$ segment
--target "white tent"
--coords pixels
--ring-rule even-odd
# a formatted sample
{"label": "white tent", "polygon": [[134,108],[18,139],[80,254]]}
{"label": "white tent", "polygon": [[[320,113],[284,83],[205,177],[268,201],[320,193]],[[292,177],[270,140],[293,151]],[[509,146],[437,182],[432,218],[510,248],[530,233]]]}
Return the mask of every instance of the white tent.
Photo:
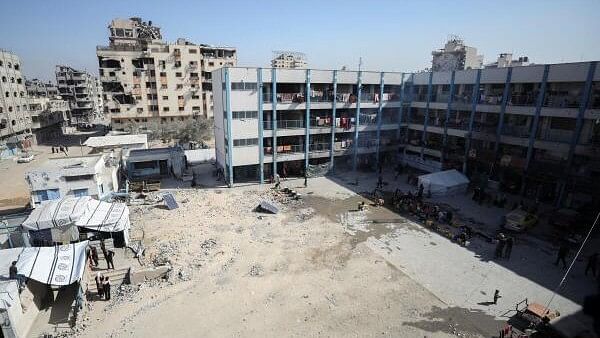
{"label": "white tent", "polygon": [[125,230],[130,228],[129,217],[129,210],[125,203],[111,203],[95,200],[88,196],[82,197],[68,197],[58,200],[54,200],[43,203],[40,207],[36,208],[22,224],[23,228],[30,230],[40,230],[68,225],[74,225],[99,231],[112,232],[116,232]]}
{"label": "white tent", "polygon": [[466,192],[469,184],[469,179],[455,169],[454,169],[418,176],[418,185],[423,185],[426,194],[429,190],[432,196],[443,196]]}
{"label": "white tent", "polygon": [[3,264],[6,272],[12,261],[17,261],[18,274],[35,280],[44,284],[59,286],[69,285],[81,279],[84,272],[86,261],[86,249],[88,245],[88,241],[52,247],[34,247],[16,248],[0,250],[0,259]]}

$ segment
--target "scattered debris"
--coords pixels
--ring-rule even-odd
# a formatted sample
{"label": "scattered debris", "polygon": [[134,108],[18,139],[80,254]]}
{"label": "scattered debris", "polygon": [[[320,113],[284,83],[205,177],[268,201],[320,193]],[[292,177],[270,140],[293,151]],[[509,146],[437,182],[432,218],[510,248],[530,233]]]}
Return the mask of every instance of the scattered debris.
{"label": "scattered debris", "polygon": [[259,264],[255,264],[251,266],[249,271],[249,275],[253,277],[259,277],[263,275],[264,274],[264,270],[262,266]]}
{"label": "scattered debris", "polygon": [[264,201],[262,201],[258,206],[256,211],[269,213],[273,214],[277,214],[279,211],[279,209],[272,204],[268,202]]}
{"label": "scattered debris", "polygon": [[162,195],[163,199],[163,200],[168,209],[171,210],[179,208],[179,206],[176,201],[174,197],[171,193],[165,193]]}
{"label": "scattered debris", "polygon": [[305,208],[298,210],[298,215],[297,213],[296,218],[300,221],[305,221],[313,217],[315,213],[315,209],[314,209],[310,207],[309,208]]}
{"label": "scattered debris", "polygon": [[215,239],[210,238],[202,242],[200,246],[202,249],[209,250],[215,247],[217,243]]}

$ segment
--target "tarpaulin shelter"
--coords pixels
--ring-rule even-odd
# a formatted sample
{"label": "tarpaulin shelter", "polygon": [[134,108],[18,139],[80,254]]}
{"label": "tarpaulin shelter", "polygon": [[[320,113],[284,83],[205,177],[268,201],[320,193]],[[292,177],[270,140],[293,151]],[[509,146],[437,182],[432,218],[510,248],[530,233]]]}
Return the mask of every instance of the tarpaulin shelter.
{"label": "tarpaulin shelter", "polygon": [[84,228],[102,232],[117,233],[122,233],[126,246],[128,243],[128,231],[130,227],[129,214],[129,210],[125,203],[112,203],[99,201],[87,196],[81,197],[68,197],[58,200],[47,201],[33,211],[26,220],[22,223],[22,227],[27,230],[39,232],[40,231],[51,231],[52,240],[57,238],[64,239],[69,237],[73,238],[78,228]]}
{"label": "tarpaulin shelter", "polygon": [[470,181],[466,176],[454,169],[418,176],[418,185],[423,185],[425,193],[430,191],[432,196],[444,196],[457,194],[466,192]]}

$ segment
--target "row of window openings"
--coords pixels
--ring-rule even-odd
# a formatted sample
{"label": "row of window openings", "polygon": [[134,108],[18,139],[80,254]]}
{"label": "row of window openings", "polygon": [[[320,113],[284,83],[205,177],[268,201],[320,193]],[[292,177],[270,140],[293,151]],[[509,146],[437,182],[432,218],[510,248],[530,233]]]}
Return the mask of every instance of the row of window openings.
{"label": "row of window openings", "polygon": [[[25,97],[25,92],[22,91],[18,93],[18,92],[15,91],[13,94],[14,97]],[[10,92],[6,91],[5,93],[5,97],[8,98],[10,98]]]}
{"label": "row of window openings", "polygon": [[[121,124],[125,122],[125,121],[130,122],[142,123],[146,123],[148,122],[147,118],[143,118],[139,119],[137,118],[135,119],[126,119],[128,120],[122,119],[116,119],[113,121],[117,124]],[[161,123],[165,123],[168,122],[168,118],[163,118],[165,117],[161,118]],[[177,120],[179,121],[183,121],[186,119],[183,117],[177,117]],[[170,122],[175,122],[175,117],[171,117],[170,120]]]}
{"label": "row of window openings", "polygon": [[[15,106],[15,108],[12,107],[14,106],[8,106],[8,112],[13,112],[13,110],[16,110],[16,112],[20,112],[21,110],[21,106]],[[22,105],[22,109],[24,112],[27,111],[27,105]],[[4,107],[0,107],[0,114],[3,113],[4,113],[3,108]]]}
{"label": "row of window openings", "polygon": [[[18,71],[19,69],[20,71],[20,67],[19,64],[15,63],[14,66],[11,62],[7,62],[7,68],[11,69],[12,68],[13,68]],[[1,59],[0,61],[0,67],[3,67],[4,65],[3,61]]]}
{"label": "row of window openings", "polygon": [[[159,95],[147,94],[147,99],[150,100],[157,100],[158,96]],[[200,96],[198,95],[193,95],[192,94],[191,99],[200,99]],[[184,100],[184,96],[183,95],[179,95],[181,96],[178,96],[178,100]],[[162,100],[167,100],[170,98],[167,96],[162,96]]]}
{"label": "row of window openings", "polygon": [[[11,77],[10,80],[11,83],[15,83],[16,82],[18,84],[22,84],[22,79],[20,78],[15,79],[14,77]],[[8,78],[6,76],[2,76],[1,80],[2,80],[3,83],[7,83],[8,82]]]}
{"label": "row of window openings", "polygon": [[[152,106],[149,106],[149,111],[157,111],[159,110],[158,106],[154,105],[150,105]],[[200,111],[200,106],[193,106],[192,109],[192,111]],[[167,107],[163,107],[162,110],[164,112],[169,112],[171,108]],[[137,108],[137,113],[143,113],[145,109],[141,108]],[[185,111],[185,107],[180,106],[179,108],[178,106],[178,111]]]}

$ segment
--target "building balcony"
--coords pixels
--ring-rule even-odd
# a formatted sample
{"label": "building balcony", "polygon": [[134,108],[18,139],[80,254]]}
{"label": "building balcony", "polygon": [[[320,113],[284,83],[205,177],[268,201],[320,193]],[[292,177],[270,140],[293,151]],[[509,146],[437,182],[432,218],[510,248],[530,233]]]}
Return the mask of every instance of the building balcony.
{"label": "building balcony", "polygon": [[511,94],[511,95],[508,100],[507,104],[509,105],[522,106],[535,106],[536,102],[536,98],[533,94],[527,93],[524,93],[520,94]]}
{"label": "building balcony", "polygon": [[[298,145],[278,145],[277,148],[277,154],[289,154],[300,153],[304,153],[304,145],[300,145],[296,144]],[[264,154],[267,155],[272,155],[273,153],[273,147],[264,147]]]}
{"label": "building balcony", "polygon": [[[305,127],[305,121],[303,120],[277,120],[277,128],[280,129],[304,129]],[[263,121],[263,125],[265,130],[272,130],[273,128],[273,121]]]}
{"label": "building balcony", "polygon": [[530,128],[527,126],[505,125],[504,124],[502,132],[502,135],[510,136],[522,138],[528,138],[530,133]]}
{"label": "building balcony", "polygon": [[540,132],[538,139],[540,140],[553,142],[568,143],[572,141],[573,137],[573,131],[569,130],[547,129],[546,131]]}
{"label": "building balcony", "polygon": [[312,152],[329,152],[331,148],[331,144],[329,143],[313,143],[309,145],[309,151]]}
{"label": "building balcony", "polygon": [[502,94],[493,94],[491,95],[481,95],[478,101],[479,104],[492,105],[497,105],[501,104],[502,100]]}
{"label": "building balcony", "polygon": [[576,108],[580,106],[580,96],[560,95],[546,95],[544,102],[544,107],[557,108]]}

